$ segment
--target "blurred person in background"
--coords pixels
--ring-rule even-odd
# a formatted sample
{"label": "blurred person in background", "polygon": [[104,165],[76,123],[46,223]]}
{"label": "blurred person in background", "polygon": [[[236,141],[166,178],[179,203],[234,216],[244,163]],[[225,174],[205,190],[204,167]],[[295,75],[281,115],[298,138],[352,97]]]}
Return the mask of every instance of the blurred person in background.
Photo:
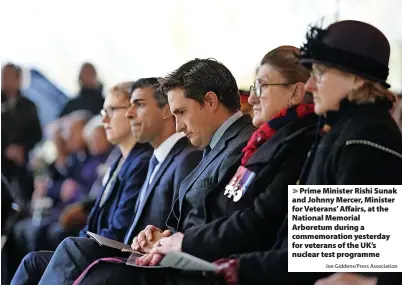
{"label": "blurred person in background", "polygon": [[98,114],[99,110],[103,108],[104,98],[102,92],[103,86],[99,81],[96,69],[93,64],[86,62],[81,67],[79,74],[78,79],[80,90],[77,96],[69,101],[64,107],[60,113],[60,117],[67,115],[77,110],[86,110],[90,111],[93,115]]}
{"label": "blurred person in background", "polygon": [[[18,265],[21,259],[26,253],[34,250],[43,249],[48,250],[50,245],[47,241],[47,233],[48,229],[51,225],[59,220],[59,215],[67,205],[78,201],[89,193],[92,185],[97,180],[97,167],[103,163],[106,159],[110,149],[108,142],[100,142],[94,143],[92,137],[95,133],[98,140],[107,139],[104,135],[97,133],[100,126],[92,124],[91,131],[86,131],[91,135],[87,135],[88,145],[85,139],[84,133],[84,129],[92,116],[88,111],[80,110],[72,113],[62,120],[62,135],[66,143],[65,148],[69,155],[65,166],[57,167],[57,171],[63,176],[59,179],[48,182],[45,196],[52,199],[52,205],[46,202],[39,206],[40,210],[39,213],[18,222],[15,226],[13,232],[13,250],[14,264]],[[11,276],[13,275],[13,271],[11,271]]]}
{"label": "blurred person in background", "polygon": [[239,89],[240,96],[241,112],[244,114],[249,114],[252,118],[253,114],[252,105],[249,104],[248,99],[250,95],[250,92],[245,90],[241,90]]}
{"label": "blurred person in background", "polygon": [[[97,197],[102,193],[104,184],[109,176],[110,168],[122,155],[121,151],[119,147],[113,147],[108,156],[105,162],[97,167],[97,179],[92,186],[87,196],[76,202],[66,206],[62,211],[59,218],[59,223],[53,225],[49,230],[48,236],[54,234],[51,232],[62,230],[69,232],[69,235],[74,235],[79,232],[87,220],[89,214],[96,201]],[[56,248],[58,243],[57,238],[56,242],[52,242],[49,248]],[[49,239],[53,240],[55,239],[51,238]]]}
{"label": "blurred person in background", "polygon": [[[84,228],[80,228],[79,237],[87,237],[86,231],[90,231],[115,240],[122,240],[131,222],[138,195],[146,177],[149,161],[152,155],[153,149],[148,143],[138,143],[131,131],[130,120],[124,115],[130,107],[130,94],[132,82],[120,83],[112,88],[110,93],[105,100],[104,107],[101,112],[103,127],[106,131],[107,138],[110,143],[116,144],[121,151],[121,155],[116,158],[103,180],[103,188],[94,205]],[[37,284],[54,252],[47,251],[45,252],[32,252],[25,257],[15,275],[12,284]],[[50,242],[59,242],[68,235],[78,235],[71,231],[71,227],[77,225],[73,218],[80,218],[85,216],[83,205],[77,204],[70,211],[61,228],[58,222],[51,227],[53,236],[48,236]],[[93,132],[97,130],[99,119],[96,117],[88,123],[84,129],[85,136],[93,137]],[[99,139],[93,138],[97,144],[99,144]],[[91,132],[90,125],[96,126]],[[91,142],[87,143],[91,150]],[[99,146],[95,147],[99,150],[103,148]]]}
{"label": "blurred person in background", "polygon": [[[60,201],[67,204],[77,201],[89,193],[90,190],[98,175],[97,168],[100,165],[105,161],[111,149],[111,146],[107,139],[102,120],[100,116],[93,117],[81,130],[81,125],[72,125],[72,129],[70,133],[70,139],[66,142],[70,144],[70,151],[78,147],[77,150],[83,152],[82,147],[86,146],[87,148],[86,158],[83,163],[77,175],[73,175],[62,184],[60,194]],[[76,124],[81,124],[83,121],[77,121]]]}
{"label": "blurred person in background", "polygon": [[47,190],[50,188],[60,186],[62,182],[67,176],[67,169],[69,154],[67,147],[66,141],[63,136],[63,119],[58,119],[52,123],[47,127],[48,137],[53,143],[56,150],[56,157],[53,163],[50,164],[45,171],[45,173],[36,177],[34,181],[34,191],[32,197],[32,201],[35,201],[41,198],[46,197],[51,190]]}
{"label": "blurred person in background", "polygon": [[85,124],[91,117],[91,113],[78,111],[73,113],[68,116],[63,117],[53,122],[49,127],[50,137],[54,144],[57,152],[56,160],[48,167],[47,175],[37,177],[35,180],[35,186],[37,186],[33,194],[33,199],[37,199],[45,197],[51,198],[56,205],[60,202],[60,190],[62,185],[67,178],[77,176],[83,163],[89,156],[86,143],[82,134]]}
{"label": "blurred person in background", "polygon": [[[42,131],[36,107],[34,103],[24,96],[21,90],[22,84],[22,71],[20,67],[12,63],[8,63],[2,67],[1,82],[1,163],[2,185],[1,198],[2,234],[7,237],[14,224],[11,205],[14,201],[20,206],[23,212],[29,208],[29,203],[34,189],[33,176],[28,167],[28,161],[29,153],[42,138]],[[2,252],[2,271],[3,275],[2,280],[6,278],[8,270],[12,268],[7,257],[9,245],[7,245]],[[7,229],[4,227],[7,223]]]}
{"label": "blurred person in background", "polygon": [[4,274],[4,283],[10,283],[7,279],[12,277],[17,266],[22,258],[31,246],[26,245],[31,241],[28,237],[34,233],[31,232],[34,224],[40,221],[39,220],[43,214],[39,201],[49,198],[48,193],[52,193],[58,191],[63,181],[67,178],[68,168],[68,161],[70,153],[67,148],[66,141],[62,134],[63,123],[64,119],[59,119],[47,127],[47,136],[54,144],[57,154],[54,162],[50,164],[42,175],[35,177],[34,186],[34,191],[32,195],[31,207],[30,208],[35,217],[28,216],[24,215],[22,220],[17,221],[12,230],[11,237],[6,245],[4,249],[5,253],[3,260],[8,263],[8,274]]}
{"label": "blurred person in background", "polygon": [[1,130],[2,174],[6,177],[13,187],[18,193],[14,193],[24,202],[29,202],[33,191],[33,178],[27,166],[29,153],[42,138],[42,131],[35,104],[24,96],[21,91],[22,81],[22,71],[20,67],[12,63],[8,63],[2,68],[1,91]]}

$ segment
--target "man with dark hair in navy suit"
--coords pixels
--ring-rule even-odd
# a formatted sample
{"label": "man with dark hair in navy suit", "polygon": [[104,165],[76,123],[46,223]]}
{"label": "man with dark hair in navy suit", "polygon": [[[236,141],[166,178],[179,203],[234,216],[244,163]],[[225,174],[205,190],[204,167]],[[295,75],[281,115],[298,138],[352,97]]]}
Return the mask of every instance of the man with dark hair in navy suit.
{"label": "man with dark hair in navy suit", "polygon": [[[183,133],[175,133],[175,121],[167,103],[167,98],[157,90],[158,84],[157,78],[144,78],[133,83],[132,89],[131,105],[128,109],[126,115],[130,120],[132,133],[139,144],[149,142],[154,149],[149,165],[148,172],[141,175],[146,180],[141,189],[136,203],[132,203],[135,207],[134,215],[125,237],[116,239],[130,244],[133,237],[148,224],[153,224],[163,227],[172,206],[178,195],[177,191],[182,181],[198,164],[202,157],[202,152],[191,145]],[[40,282],[46,284],[58,284],[71,275],[78,275],[93,261],[103,257],[122,255],[118,251],[107,248],[101,247],[93,240],[88,238],[67,238],[58,247],[44,274],[46,280]],[[62,263],[71,261],[72,266],[64,267]],[[69,252],[70,259],[65,256],[65,252]],[[57,272],[62,275],[52,275]]]}

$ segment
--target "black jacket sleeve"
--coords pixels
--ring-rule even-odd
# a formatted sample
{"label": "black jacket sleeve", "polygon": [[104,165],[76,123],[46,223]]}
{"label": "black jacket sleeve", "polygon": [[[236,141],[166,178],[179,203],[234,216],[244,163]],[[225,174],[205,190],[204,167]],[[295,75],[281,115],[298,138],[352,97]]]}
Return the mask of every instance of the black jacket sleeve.
{"label": "black jacket sleeve", "polygon": [[392,153],[386,150],[382,149],[380,145],[376,146],[372,146],[365,144],[345,144],[338,150],[337,154],[333,156],[334,159],[332,163],[334,171],[336,174],[336,180],[338,185],[402,185],[402,180],[401,170],[402,168],[402,158],[398,152]]}
{"label": "black jacket sleeve", "polygon": [[287,214],[288,185],[297,181],[300,172],[302,161],[289,159],[282,164],[280,169],[274,179],[266,189],[254,201],[253,207],[236,211],[229,217],[223,217],[205,225],[191,228],[185,231],[182,247],[183,251],[203,259],[211,261],[230,256],[232,254],[237,254],[255,251],[267,250],[271,248],[274,243],[279,229],[283,221]]}
{"label": "black jacket sleeve", "polygon": [[260,252],[241,255],[239,258],[238,277],[238,284],[243,285],[250,284],[257,285],[261,284],[280,285],[298,284],[299,285],[312,285],[317,280],[327,276],[332,273],[308,273],[288,272],[288,251],[285,247],[281,249],[273,250],[265,252]]}
{"label": "black jacket sleeve", "polygon": [[402,272],[393,272],[391,273],[380,273],[378,278],[377,285],[398,285],[402,284]]}
{"label": "black jacket sleeve", "polygon": [[26,153],[27,153],[32,150],[35,145],[42,140],[42,130],[36,107],[33,103],[31,103],[27,110],[28,112],[26,120],[27,120],[26,131],[25,129],[26,132],[24,136],[25,139],[23,143]]}

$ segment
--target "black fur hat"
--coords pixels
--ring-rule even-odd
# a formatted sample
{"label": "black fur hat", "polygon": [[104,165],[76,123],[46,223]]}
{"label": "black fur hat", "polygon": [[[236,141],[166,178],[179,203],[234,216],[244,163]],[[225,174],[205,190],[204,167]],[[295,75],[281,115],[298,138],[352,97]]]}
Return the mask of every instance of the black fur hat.
{"label": "black fur hat", "polygon": [[300,63],[311,69],[312,63],[319,63],[355,74],[367,79],[378,82],[387,88],[391,86],[386,82],[389,72],[390,45],[384,34],[376,28],[366,23],[352,20],[335,22],[326,29],[323,29],[313,25],[307,33],[306,38],[307,42],[301,47]]}

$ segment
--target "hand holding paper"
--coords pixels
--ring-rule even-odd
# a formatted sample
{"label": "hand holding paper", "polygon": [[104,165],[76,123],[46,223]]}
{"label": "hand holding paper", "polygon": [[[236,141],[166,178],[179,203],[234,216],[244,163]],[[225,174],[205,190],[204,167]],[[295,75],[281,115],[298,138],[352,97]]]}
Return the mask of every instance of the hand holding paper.
{"label": "hand holding paper", "polygon": [[168,252],[173,251],[181,251],[182,244],[184,236],[184,234],[179,232],[178,232],[169,237],[164,238],[160,239],[160,240],[157,245],[152,248],[151,253],[156,254],[161,254],[166,255]]}
{"label": "hand holding paper", "polygon": [[184,235],[183,233],[176,233],[169,237],[163,238],[158,241],[149,253],[137,259],[137,265],[148,266],[153,266],[158,265],[164,256],[169,252],[173,251],[180,252],[183,239]]}
{"label": "hand holding paper", "polygon": [[138,234],[133,240],[132,246],[131,244],[132,249],[146,253],[149,253],[151,250],[159,240],[165,237],[167,237],[171,235],[171,233],[168,229],[162,232],[162,230],[154,226],[150,225],[148,225],[145,229]]}

